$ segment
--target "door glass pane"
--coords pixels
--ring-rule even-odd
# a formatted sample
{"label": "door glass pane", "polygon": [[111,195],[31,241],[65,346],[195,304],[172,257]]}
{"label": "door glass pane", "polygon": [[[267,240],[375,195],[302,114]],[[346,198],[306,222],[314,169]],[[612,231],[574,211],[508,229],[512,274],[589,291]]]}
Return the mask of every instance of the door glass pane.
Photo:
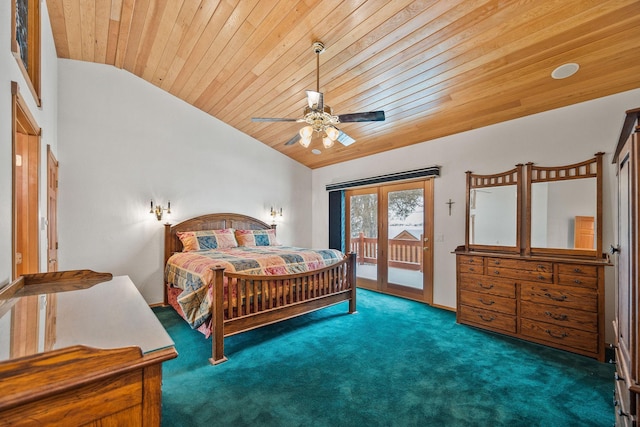
{"label": "door glass pane", "polygon": [[377,215],[378,203],[377,194],[365,194],[361,195],[350,196],[350,251],[357,253],[357,260],[358,264],[356,270],[358,278],[377,280],[377,269],[378,235],[377,231],[378,221]]}
{"label": "door glass pane", "polygon": [[424,227],[424,199],[423,188],[394,191],[389,191],[388,197],[388,284],[399,285],[421,290],[423,289],[423,249]]}

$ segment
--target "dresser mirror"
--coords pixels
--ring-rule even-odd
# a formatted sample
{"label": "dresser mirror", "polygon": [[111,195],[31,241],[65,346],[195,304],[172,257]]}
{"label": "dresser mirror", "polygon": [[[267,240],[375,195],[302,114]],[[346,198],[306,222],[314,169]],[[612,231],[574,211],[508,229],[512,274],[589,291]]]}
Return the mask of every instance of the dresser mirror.
{"label": "dresser mirror", "polygon": [[488,250],[520,253],[520,228],[522,189],[522,165],[518,165],[513,169],[502,173],[490,175],[480,175],[467,172],[466,228],[466,250]]}
{"label": "dresser mirror", "polygon": [[595,157],[583,162],[564,166],[548,167],[536,166],[532,163],[527,164],[527,242],[524,254],[541,254],[598,257],[602,250],[601,233],[602,191],[602,153],[598,153]]}

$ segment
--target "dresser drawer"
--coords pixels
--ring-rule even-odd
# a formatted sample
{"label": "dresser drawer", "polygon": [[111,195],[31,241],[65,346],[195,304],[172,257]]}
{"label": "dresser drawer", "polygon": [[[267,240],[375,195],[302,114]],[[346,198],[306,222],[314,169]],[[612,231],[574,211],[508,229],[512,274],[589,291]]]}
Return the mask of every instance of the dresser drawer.
{"label": "dresser drawer", "polygon": [[480,256],[466,255],[458,255],[457,259],[460,265],[474,265],[481,266],[481,268],[484,264],[484,257]]}
{"label": "dresser drawer", "polygon": [[573,286],[597,289],[598,282],[598,278],[594,276],[567,275],[564,274],[558,274],[558,284],[568,286]]}
{"label": "dresser drawer", "polygon": [[553,272],[526,270],[518,270],[510,268],[488,266],[486,274],[489,276],[503,277],[507,278],[518,279],[522,281],[549,283],[553,282]]}
{"label": "dresser drawer", "polygon": [[553,264],[550,262],[541,262],[529,261],[514,259],[501,258],[487,257],[487,267],[500,267],[520,270],[533,271],[545,272],[552,273],[553,269]]}
{"label": "dresser drawer", "polygon": [[481,265],[476,265],[463,264],[459,265],[459,270],[461,274],[467,274],[465,273],[481,275],[483,274],[483,266]]}
{"label": "dresser drawer", "polygon": [[553,343],[559,345],[578,349],[593,353],[598,353],[598,334],[596,333],[570,328],[560,326],[548,323],[533,321],[522,317],[521,322],[521,334],[533,338]]}
{"label": "dresser drawer", "polygon": [[597,277],[597,271],[598,267],[590,265],[572,264],[558,264],[558,273],[561,275],[571,275],[590,276]]}
{"label": "dresser drawer", "polygon": [[516,315],[516,303],[515,299],[509,298],[483,293],[461,290],[460,293],[460,304],[503,313],[512,315]]}
{"label": "dresser drawer", "polygon": [[563,326],[594,332],[598,332],[598,317],[597,313],[569,308],[563,306],[540,304],[533,303],[529,301],[522,301],[520,308],[520,313],[521,317],[553,324]]}
{"label": "dresser drawer", "polygon": [[516,298],[516,291],[515,280],[504,279],[480,275],[465,274],[460,276],[460,281],[459,285],[461,289],[465,290],[502,296],[510,298]]}
{"label": "dresser drawer", "polygon": [[507,332],[514,333],[516,332],[516,320],[515,316],[500,313],[463,305],[460,308],[458,315],[458,321],[462,323],[474,324],[482,327],[499,329]]}
{"label": "dresser drawer", "polygon": [[585,289],[563,286],[544,286],[532,284],[523,284],[521,288],[521,301],[529,301],[536,304],[544,304],[555,305],[561,307],[566,307],[584,311],[597,312],[598,306],[598,302],[597,293]]}

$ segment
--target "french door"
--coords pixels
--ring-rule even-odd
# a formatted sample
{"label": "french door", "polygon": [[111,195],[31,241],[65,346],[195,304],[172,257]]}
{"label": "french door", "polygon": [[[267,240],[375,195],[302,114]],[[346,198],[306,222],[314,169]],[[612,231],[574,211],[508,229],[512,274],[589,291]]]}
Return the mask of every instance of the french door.
{"label": "french door", "polygon": [[348,240],[346,247],[357,254],[357,285],[361,287],[429,303],[433,301],[433,259],[431,247],[433,236],[433,179],[350,190],[346,191],[346,224]]}

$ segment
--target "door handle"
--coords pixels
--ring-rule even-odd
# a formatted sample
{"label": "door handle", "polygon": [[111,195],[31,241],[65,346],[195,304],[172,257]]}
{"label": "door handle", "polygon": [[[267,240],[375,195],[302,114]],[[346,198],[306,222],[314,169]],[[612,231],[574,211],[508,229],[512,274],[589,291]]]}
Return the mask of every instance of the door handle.
{"label": "door handle", "polygon": [[620,247],[621,246],[617,245],[615,247],[612,245],[610,245],[610,247],[609,251],[612,255],[620,252]]}

